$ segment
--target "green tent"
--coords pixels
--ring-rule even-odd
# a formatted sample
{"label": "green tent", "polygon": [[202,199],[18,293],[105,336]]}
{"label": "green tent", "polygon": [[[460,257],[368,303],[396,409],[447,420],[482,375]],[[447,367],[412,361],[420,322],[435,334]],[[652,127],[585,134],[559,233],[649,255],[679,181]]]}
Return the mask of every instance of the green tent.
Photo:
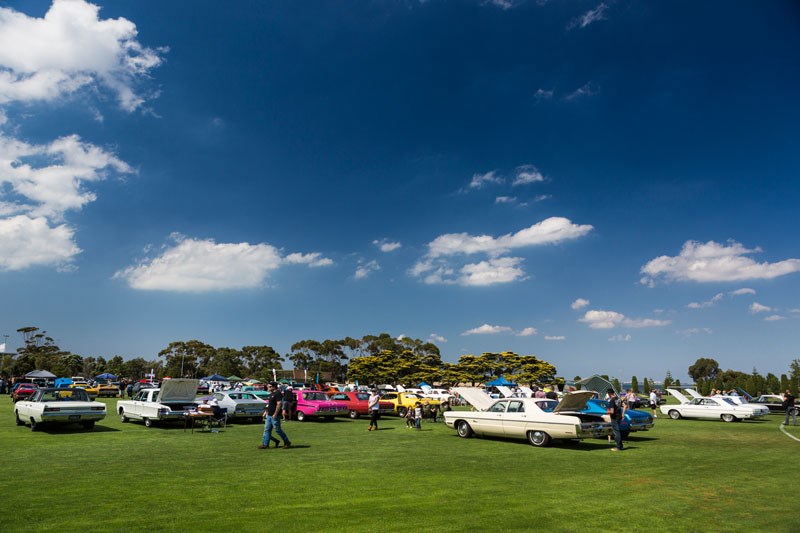
{"label": "green tent", "polygon": [[241,381],[244,379],[235,375],[233,375],[226,378],[228,379],[228,380],[233,382],[234,381]]}

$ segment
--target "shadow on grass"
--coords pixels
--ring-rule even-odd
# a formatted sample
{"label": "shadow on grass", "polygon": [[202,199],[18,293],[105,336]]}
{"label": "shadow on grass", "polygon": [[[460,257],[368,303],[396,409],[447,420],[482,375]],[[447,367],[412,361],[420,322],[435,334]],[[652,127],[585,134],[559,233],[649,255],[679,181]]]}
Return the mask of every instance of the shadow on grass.
{"label": "shadow on grass", "polygon": [[[601,439],[590,439],[586,440],[570,439],[553,439],[549,446],[543,446],[540,448],[549,448],[572,449],[576,451],[589,452],[604,449],[609,449],[613,444]],[[511,444],[536,448],[536,446],[532,446],[527,440],[521,439],[513,439],[501,437],[480,435],[472,435],[468,440],[472,439],[499,442],[507,442]],[[456,433],[452,437],[461,438]]]}
{"label": "shadow on grass", "polygon": [[67,434],[84,433],[88,434],[101,433],[107,433],[118,432],[121,430],[110,427],[97,425],[92,430],[85,429],[78,426],[62,425],[57,426],[53,425],[49,426],[45,425],[39,425],[37,428],[36,433],[56,434]]}

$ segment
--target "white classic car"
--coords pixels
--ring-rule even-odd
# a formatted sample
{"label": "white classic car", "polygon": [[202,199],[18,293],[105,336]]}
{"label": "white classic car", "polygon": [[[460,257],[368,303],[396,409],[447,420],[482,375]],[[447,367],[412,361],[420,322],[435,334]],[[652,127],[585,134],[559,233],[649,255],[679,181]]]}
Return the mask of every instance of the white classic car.
{"label": "white classic car", "polygon": [[448,411],[443,414],[446,425],[455,429],[460,437],[467,438],[474,434],[481,435],[526,439],[532,446],[548,446],[553,439],[579,439],[605,437],[611,432],[611,425],[603,420],[602,415],[580,413],[594,393],[590,391],[581,391],[565,395],[564,400],[551,410],[552,400],[532,398],[516,398],[492,399],[482,389],[472,388],[456,388],[452,389],[474,407],[477,411]]}
{"label": "white classic car", "polygon": [[106,415],[106,409],[105,404],[91,400],[84,389],[77,388],[44,388],[36,391],[30,398],[17,402],[14,406],[16,424],[20,426],[29,423],[34,432],[44,424],[59,423],[78,423],[88,430],[92,429],[97,421],[102,420]]}
{"label": "white classic car", "polygon": [[[729,403],[731,403],[749,408],[754,411],[755,416],[763,416],[769,414],[770,412],[769,408],[765,406],[749,403],[745,397],[736,395],[731,395],[715,394],[713,398],[723,398]],[[685,391],[694,398],[700,398],[703,396],[695,390],[690,388],[686,388]]]}
{"label": "white classic car", "polygon": [[676,389],[668,389],[669,393],[681,402],[680,405],[669,404],[660,406],[661,412],[675,420],[682,418],[695,418],[720,419],[726,422],[739,421],[745,419],[757,418],[764,415],[746,406],[739,405],[722,397],[697,397],[690,400]]}
{"label": "white classic car", "polygon": [[116,405],[116,410],[122,422],[127,422],[132,419],[139,419],[143,421],[146,427],[151,427],[157,421],[185,421],[187,414],[197,408],[194,400],[199,380],[195,379],[170,379],[164,381],[161,388],[146,388],[139,390],[131,400],[119,400]]}
{"label": "white classic car", "polygon": [[245,418],[249,418],[254,422],[260,422],[262,418],[267,402],[249,391],[226,390],[217,392],[213,395],[217,402],[220,408],[226,411],[228,420]]}

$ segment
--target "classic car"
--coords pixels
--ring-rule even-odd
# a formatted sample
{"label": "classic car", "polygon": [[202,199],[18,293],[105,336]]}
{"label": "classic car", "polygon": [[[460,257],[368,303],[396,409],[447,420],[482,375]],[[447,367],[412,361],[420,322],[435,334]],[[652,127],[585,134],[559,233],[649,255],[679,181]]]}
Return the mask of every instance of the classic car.
{"label": "classic car", "polygon": [[675,389],[668,389],[669,393],[679,401],[680,405],[668,404],[660,406],[661,412],[675,420],[683,418],[695,418],[720,419],[726,422],[739,421],[745,419],[757,418],[764,415],[756,413],[753,409],[738,405],[721,397],[701,397],[689,399],[679,391]]}
{"label": "classic car", "polygon": [[757,398],[753,399],[750,403],[767,407],[772,413],[781,413],[785,412],[783,405],[784,398],[780,395],[767,394],[761,395]]}
{"label": "classic car", "polygon": [[78,423],[88,430],[92,429],[97,421],[102,420],[106,415],[106,407],[103,403],[91,401],[85,391],[79,388],[43,388],[36,391],[32,397],[17,402],[14,407],[16,425],[21,426],[29,423],[34,432],[44,424],[65,423]]}
{"label": "classic car", "polygon": [[91,385],[85,388],[90,397],[117,397],[119,390],[117,386],[112,385],[108,383],[96,383],[95,385]]}
{"label": "classic car", "polygon": [[[356,419],[363,415],[369,415],[368,402],[370,395],[368,392],[337,392],[333,393],[329,393],[329,400],[338,401],[344,403],[351,419]],[[394,406],[391,402],[385,401],[379,401],[379,414],[390,414],[394,413]]]}
{"label": "classic car", "polygon": [[219,407],[227,411],[227,420],[244,419],[249,419],[255,422],[261,422],[266,405],[266,401],[256,396],[253,391],[245,391],[227,390],[215,392],[213,395],[217,402]]}
{"label": "classic car", "polygon": [[[769,414],[770,412],[769,408],[765,406],[749,403],[748,399],[745,397],[737,395],[731,395],[715,394],[713,398],[723,398],[729,403],[731,403],[752,409],[757,416],[763,416]],[[702,396],[695,389],[689,388],[683,389],[691,396],[694,398],[701,398]]]}
{"label": "classic car", "polygon": [[426,398],[414,393],[404,391],[402,392],[387,392],[380,397],[380,400],[392,403],[394,411],[397,415],[403,417],[409,408],[413,409],[416,403],[418,402],[429,405],[440,405],[440,401],[429,398]]}
{"label": "classic car", "polygon": [[187,414],[196,409],[195,397],[198,379],[170,379],[165,380],[161,388],[140,389],[131,400],[117,400],[116,411],[123,423],[127,422],[132,419],[138,419],[143,421],[146,427],[151,427],[158,421],[185,421]]}
{"label": "classic car", "polygon": [[98,391],[90,385],[90,383],[86,381],[78,381],[73,378],[73,382],[71,385],[72,388],[80,388],[85,390],[90,399],[95,399],[98,395]]}
{"label": "classic car", "polygon": [[[643,411],[627,408],[620,423],[620,430],[623,438],[627,438],[631,432],[642,431],[646,431],[650,429],[654,426],[654,420],[651,414]],[[603,415],[606,414],[609,407],[609,402],[605,400],[594,399],[590,399],[584,412]]]}
{"label": "classic car", "polygon": [[451,401],[455,396],[447,389],[432,388],[430,389],[423,389],[423,397],[429,398],[437,400],[441,402],[447,401]]}
{"label": "classic car", "polygon": [[332,420],[337,416],[344,416],[348,414],[347,406],[342,402],[329,400],[325,392],[309,390],[296,390],[295,393],[297,400],[296,416],[298,421],[303,421],[310,417],[322,417],[326,420]]}
{"label": "classic car", "polygon": [[452,389],[473,406],[477,411],[448,411],[443,414],[447,426],[455,429],[460,437],[467,438],[474,434],[481,435],[526,439],[532,446],[548,446],[553,439],[578,439],[606,437],[611,431],[611,424],[604,421],[602,415],[581,412],[594,393],[590,391],[581,391],[565,395],[561,402],[554,407],[554,400],[535,398],[514,398],[492,399],[480,388],[459,388]]}
{"label": "classic car", "polygon": [[16,403],[21,400],[26,399],[30,397],[35,393],[38,388],[35,384],[31,383],[17,383],[12,387],[11,393],[12,401]]}

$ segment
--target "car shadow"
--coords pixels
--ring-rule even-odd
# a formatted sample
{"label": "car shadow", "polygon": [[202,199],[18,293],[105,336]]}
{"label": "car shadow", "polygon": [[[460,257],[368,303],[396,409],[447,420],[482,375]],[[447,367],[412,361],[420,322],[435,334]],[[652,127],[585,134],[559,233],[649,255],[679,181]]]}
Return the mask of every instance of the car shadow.
{"label": "car shadow", "polygon": [[77,426],[73,427],[68,426],[64,427],[50,426],[37,426],[36,433],[57,434],[66,434],[85,433],[87,434],[113,432],[118,432],[121,430],[105,426],[95,425],[93,429],[89,430]]}

